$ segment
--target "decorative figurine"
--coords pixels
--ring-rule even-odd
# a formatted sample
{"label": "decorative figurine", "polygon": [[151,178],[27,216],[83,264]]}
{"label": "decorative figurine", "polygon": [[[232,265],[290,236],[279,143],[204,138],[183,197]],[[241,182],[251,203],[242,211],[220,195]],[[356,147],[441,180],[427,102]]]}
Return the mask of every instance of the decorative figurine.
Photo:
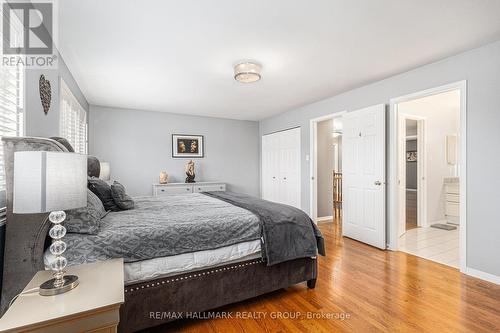
{"label": "decorative figurine", "polygon": [[185,169],[185,171],[187,176],[185,182],[188,183],[195,183],[195,166],[193,161],[191,160],[186,164]]}
{"label": "decorative figurine", "polygon": [[162,171],[161,170],[159,177],[159,183],[162,184],[167,184],[168,182],[168,177],[169,177],[167,173],[168,172]]}

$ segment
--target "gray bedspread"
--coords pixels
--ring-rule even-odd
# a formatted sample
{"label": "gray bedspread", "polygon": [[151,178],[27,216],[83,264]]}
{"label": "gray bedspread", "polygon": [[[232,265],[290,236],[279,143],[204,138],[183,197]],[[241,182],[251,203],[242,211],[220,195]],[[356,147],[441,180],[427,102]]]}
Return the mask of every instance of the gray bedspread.
{"label": "gray bedspread", "polygon": [[260,221],[263,244],[263,255],[267,260],[267,265],[273,265],[282,262],[299,258],[310,257],[316,256],[318,252],[322,255],[325,255],[324,242],[322,234],[306,213],[299,209],[287,205],[271,202],[239,193],[227,192],[206,192],[205,195],[223,200],[234,205],[248,210],[258,216]]}
{"label": "gray bedspread", "polygon": [[196,193],[158,197],[145,197],[135,198],[136,209],[117,212],[109,212],[101,221],[100,229],[97,235],[68,233],[64,239],[68,245],[65,255],[70,265],[105,260],[111,258],[124,258],[124,262],[130,262],[191,252],[214,249],[260,238],[260,227],[258,217],[249,211],[218,199]]}

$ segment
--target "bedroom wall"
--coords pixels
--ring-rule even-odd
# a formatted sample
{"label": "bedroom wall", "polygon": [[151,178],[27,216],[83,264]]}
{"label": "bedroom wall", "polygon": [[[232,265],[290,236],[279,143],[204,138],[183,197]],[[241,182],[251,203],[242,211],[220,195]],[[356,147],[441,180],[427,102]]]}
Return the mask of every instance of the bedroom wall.
{"label": "bedroom wall", "polygon": [[[60,54],[59,55],[58,69],[50,70],[28,69],[25,76],[25,124],[26,136],[46,137],[59,136],[59,76],[64,80],[82,106],[85,110],[89,110],[89,105],[86,99]],[[51,106],[47,115],[43,111],[40,99],[39,90],[39,79],[42,74],[50,81],[52,91]]]}
{"label": "bedroom wall", "polygon": [[89,152],[101,160],[110,162],[112,178],[122,182],[130,194],[135,196],[152,194],[152,184],[158,182],[159,171],[165,170],[170,176],[169,182],[184,182],[185,177],[184,168],[189,159],[183,158],[171,158],[171,134],[189,134],[204,135],[205,157],[195,159],[196,181],[219,181],[228,183],[228,190],[259,196],[259,130],[257,122],[182,115],[169,113],[91,106],[90,108],[89,133]]}
{"label": "bedroom wall", "polygon": [[496,207],[500,179],[497,175],[500,155],[491,153],[491,142],[500,142],[500,132],[497,127],[500,122],[500,42],[496,42],[422,67],[346,92],[333,97],[283,113],[260,122],[260,135],[296,126],[301,126],[302,144],[302,208],[309,212],[309,162],[305,160],[309,152],[309,119],[346,110],[350,111],[380,103],[388,104],[391,98],[462,80],[467,80],[467,205],[467,265],[471,268],[485,273],[500,279],[500,260],[492,253],[500,253],[500,243],[497,238],[500,233],[500,213]]}

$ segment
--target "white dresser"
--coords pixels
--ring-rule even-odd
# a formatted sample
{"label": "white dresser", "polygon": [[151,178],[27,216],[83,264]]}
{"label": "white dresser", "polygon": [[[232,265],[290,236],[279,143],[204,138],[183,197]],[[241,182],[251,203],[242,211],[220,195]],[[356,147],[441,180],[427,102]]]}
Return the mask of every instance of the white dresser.
{"label": "white dresser", "polygon": [[168,195],[186,193],[195,193],[213,191],[226,191],[226,184],[219,182],[198,182],[194,183],[179,183],[157,184],[153,184],[153,196]]}

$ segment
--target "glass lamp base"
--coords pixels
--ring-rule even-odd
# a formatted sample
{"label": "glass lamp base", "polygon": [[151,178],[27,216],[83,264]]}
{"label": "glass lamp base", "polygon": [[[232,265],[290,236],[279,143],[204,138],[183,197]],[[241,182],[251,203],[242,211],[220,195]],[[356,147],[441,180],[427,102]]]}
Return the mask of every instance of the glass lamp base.
{"label": "glass lamp base", "polygon": [[64,281],[64,284],[58,287],[54,287],[55,278],[46,281],[40,285],[39,290],[39,294],[42,296],[51,296],[61,294],[69,291],[77,287],[79,283],[77,275],[66,275],[63,277]]}

